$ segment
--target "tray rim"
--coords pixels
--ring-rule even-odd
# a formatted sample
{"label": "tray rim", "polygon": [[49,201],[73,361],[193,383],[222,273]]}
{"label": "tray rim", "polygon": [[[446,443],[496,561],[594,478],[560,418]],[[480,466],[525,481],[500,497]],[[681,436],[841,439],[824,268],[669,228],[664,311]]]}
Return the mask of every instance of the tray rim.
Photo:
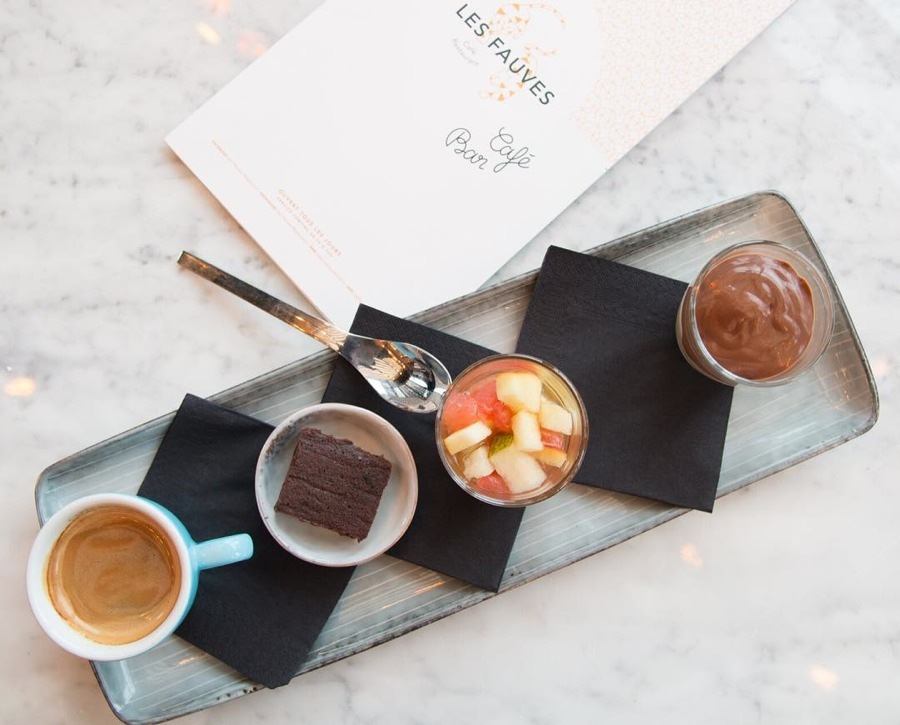
{"label": "tray rim", "polygon": [[[694,216],[739,203],[750,203],[756,199],[769,196],[786,205],[796,218],[817,255],[824,274],[847,321],[847,327],[863,366],[872,402],[869,417],[860,427],[828,443],[811,453],[804,452],[794,460],[763,469],[761,475],[743,482],[717,497],[725,496],[758,481],[802,463],[863,435],[873,428],[880,415],[880,397],[867,355],[840,289],[817,242],[796,207],[781,191],[766,189],[729,198],[656,223],[586,249],[582,253],[598,256],[611,247],[621,247],[626,254],[628,242],[638,237],[660,231]],[[38,475],[34,492],[36,512],[40,526],[45,522],[40,505],[41,492],[54,473],[84,456],[172,418],[176,411],[170,411],[143,422],[64,457],[47,466]],[[535,280],[540,271],[538,267],[483,288],[451,299],[410,316],[410,320],[427,324],[445,316],[451,308],[464,304],[476,304],[482,299],[493,295],[501,287],[510,290],[518,286],[527,286]],[[248,385],[271,380],[288,373],[297,365],[318,366],[336,359],[337,355],[328,349],[309,354],[210,395],[206,398],[215,403]],[[411,624],[385,641],[396,639],[464,609],[541,578],[543,573],[514,582],[496,592],[487,592],[473,604],[455,607],[426,622]],[[665,508],[654,519],[655,523],[636,534],[625,535],[596,550],[585,552],[553,571],[562,569],[690,512],[690,509]],[[130,720],[112,703],[94,661],[88,661],[104,698],[112,713],[122,722],[148,724],[161,723],[215,706],[220,702],[185,711],[176,715],[136,720]],[[264,689],[262,685],[255,683],[240,693],[239,697]],[[349,652],[335,662],[376,646],[383,641]],[[645,244],[646,249],[664,243],[664,236]],[[310,672],[333,663],[327,661],[302,673]],[[614,259],[621,255],[608,257]]]}

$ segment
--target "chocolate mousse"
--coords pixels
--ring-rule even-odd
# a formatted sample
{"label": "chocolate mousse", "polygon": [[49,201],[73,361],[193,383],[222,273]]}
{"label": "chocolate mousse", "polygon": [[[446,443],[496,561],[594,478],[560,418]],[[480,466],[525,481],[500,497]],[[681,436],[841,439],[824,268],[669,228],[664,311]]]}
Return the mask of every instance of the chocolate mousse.
{"label": "chocolate mousse", "polygon": [[747,252],[724,259],[705,274],[697,289],[695,309],[697,327],[704,345],[715,360],[732,373],[747,379],[762,380],[784,373],[798,362],[811,340],[814,320],[814,303],[809,283],[788,262],[763,254]]}

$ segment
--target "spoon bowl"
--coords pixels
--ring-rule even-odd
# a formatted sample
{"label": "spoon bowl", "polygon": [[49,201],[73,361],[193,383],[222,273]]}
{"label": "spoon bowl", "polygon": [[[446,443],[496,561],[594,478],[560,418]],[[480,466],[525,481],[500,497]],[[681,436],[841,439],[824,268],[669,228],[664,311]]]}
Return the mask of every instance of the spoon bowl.
{"label": "spoon bowl", "polygon": [[[344,344],[344,349],[349,355],[342,353],[383,399],[404,410],[419,413],[436,413],[452,379],[444,365],[431,353],[413,344],[395,341],[384,341],[357,335],[349,335]],[[393,349],[387,351],[381,347],[385,343]],[[402,357],[398,360],[394,357],[397,352]],[[371,350],[378,350],[373,358]]]}

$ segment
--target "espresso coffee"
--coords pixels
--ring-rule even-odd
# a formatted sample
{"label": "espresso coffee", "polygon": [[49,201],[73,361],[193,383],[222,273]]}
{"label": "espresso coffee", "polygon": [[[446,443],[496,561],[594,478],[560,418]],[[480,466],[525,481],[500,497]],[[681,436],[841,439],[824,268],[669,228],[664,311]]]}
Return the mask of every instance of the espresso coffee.
{"label": "espresso coffee", "polygon": [[179,595],[182,574],[177,550],[167,534],[152,518],[133,508],[117,505],[103,505],[83,512],[71,521],[54,544],[49,557],[46,573],[46,585],[52,604],[63,619],[89,639],[104,644],[116,645],[134,642],[153,632],[170,615]]}

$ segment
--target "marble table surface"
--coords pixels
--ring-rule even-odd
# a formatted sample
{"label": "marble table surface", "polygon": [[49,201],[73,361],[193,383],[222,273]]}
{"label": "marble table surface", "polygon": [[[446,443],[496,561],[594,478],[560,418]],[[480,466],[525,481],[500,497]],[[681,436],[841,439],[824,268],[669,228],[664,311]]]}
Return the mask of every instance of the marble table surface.
{"label": "marble table surface", "polygon": [[[451,722],[886,723],[900,719],[900,412],[900,211],[900,5],[894,0],[801,0],[591,188],[498,273],[498,279],[535,267],[550,242],[581,249],[707,204],[762,188],[778,188],[795,203],[828,258],[869,355],[882,397],[882,420],[863,437],[719,501],[714,515],[691,513],[604,553],[380,647],[304,676],[285,688],[256,694],[184,719],[187,723],[310,722],[425,723]],[[257,2],[246,0],[79,0],[0,0],[0,525],[4,555],[0,571],[1,722],[114,722],[88,666],[46,640],[27,609],[23,566],[37,526],[31,490],[38,472],[58,458],[176,407],[186,391],[209,395],[313,351],[316,345],[176,270],[174,259],[185,246],[293,301],[301,296],[163,145],[162,136],[311,10],[318,0]]]}

